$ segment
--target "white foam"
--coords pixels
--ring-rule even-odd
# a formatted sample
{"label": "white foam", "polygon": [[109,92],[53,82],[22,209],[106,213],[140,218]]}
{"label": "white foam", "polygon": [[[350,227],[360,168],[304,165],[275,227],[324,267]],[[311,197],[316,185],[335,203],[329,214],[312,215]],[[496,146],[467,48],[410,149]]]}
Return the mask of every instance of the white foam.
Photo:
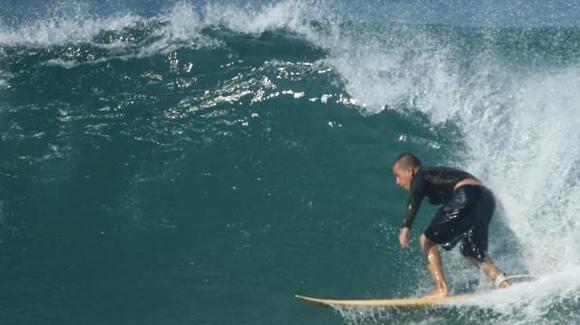
{"label": "white foam", "polygon": [[103,31],[108,30],[120,30],[126,27],[132,26],[141,19],[131,15],[125,15],[120,17],[100,18],[95,18],[73,17],[69,18],[55,17],[21,26],[16,29],[11,29],[4,26],[0,26],[0,44],[9,45],[17,45],[40,46],[60,45],[68,43],[86,42],[90,42],[94,36]]}
{"label": "white foam", "polygon": [[[518,283],[507,289],[498,289],[478,294],[472,298],[461,302],[453,303],[453,305],[468,307],[473,306],[483,309],[493,310],[497,315],[497,321],[501,323],[519,324],[542,323],[546,323],[546,316],[553,307],[554,302],[558,303],[568,299],[577,300],[577,297],[580,292],[580,277],[574,276],[580,272],[580,267],[568,265],[559,271],[543,276],[536,280],[531,282]],[[565,319],[576,319],[575,310],[563,310],[558,317]]]}
{"label": "white foam", "polygon": [[580,151],[580,136],[577,131],[580,127],[580,94],[575,90],[580,89],[580,69],[577,65],[550,71],[531,72],[524,75],[509,75],[512,87],[496,95],[505,102],[500,103],[501,109],[491,109],[486,119],[477,121],[466,121],[466,139],[472,148],[469,167],[483,172],[489,184],[493,187],[505,209],[507,222],[523,244],[527,266],[535,273],[553,272],[570,263],[580,265],[580,257],[577,253],[580,248],[580,223],[577,218],[580,208],[577,198],[580,193],[579,171]]}
{"label": "white foam", "polygon": [[138,23],[149,23],[153,21],[161,21],[168,24],[155,35],[165,37],[169,40],[188,42],[198,38],[201,29],[210,26],[223,26],[237,32],[252,34],[259,34],[265,31],[284,28],[296,31],[309,31],[308,25],[313,17],[319,10],[308,11],[308,5],[304,2],[285,1],[275,4],[266,4],[258,7],[208,4],[195,6],[182,2],[178,2],[171,8],[155,17],[147,18],[136,16],[129,13],[108,17],[97,17],[93,15],[85,8],[78,8],[72,12],[63,11],[47,18],[30,22],[11,28],[0,22],[0,44],[45,46],[50,45],[61,45],[66,43],[89,42],[94,36],[103,31],[119,31],[125,28],[134,26]]}
{"label": "white foam", "polygon": [[[169,9],[154,17],[139,17],[129,13],[108,17],[96,17],[83,7],[78,7],[71,13],[62,10],[47,18],[26,23],[15,28],[10,28],[0,23],[0,45],[44,47],[89,43],[93,46],[121,51],[113,52],[111,57],[124,59],[162,54],[166,54],[180,48],[215,48],[223,46],[221,41],[202,32],[206,28],[211,27],[224,28],[241,33],[257,35],[269,30],[285,29],[313,37],[317,34],[312,31],[311,21],[316,19],[315,14],[320,13],[321,9],[309,11],[312,2],[283,1],[275,4],[267,4],[253,7],[245,6],[202,4],[193,5],[183,2],[179,2]],[[95,41],[95,36],[106,31],[120,32],[124,29],[139,28],[140,25],[150,26],[155,25],[154,31],[142,45],[133,44],[130,39],[120,39],[110,42]],[[54,60],[45,64],[69,67],[90,62],[63,62]]]}
{"label": "white foam", "polygon": [[[258,7],[247,7],[241,8],[238,6],[219,6],[209,5],[204,9],[205,24],[208,25],[224,26],[236,32],[251,34],[260,34],[266,31],[274,30],[284,28],[296,31],[309,31],[306,27],[307,19],[312,14],[307,14],[308,9],[305,2],[297,1],[283,1],[275,4],[268,4]],[[315,7],[313,12],[316,12],[321,8]]]}

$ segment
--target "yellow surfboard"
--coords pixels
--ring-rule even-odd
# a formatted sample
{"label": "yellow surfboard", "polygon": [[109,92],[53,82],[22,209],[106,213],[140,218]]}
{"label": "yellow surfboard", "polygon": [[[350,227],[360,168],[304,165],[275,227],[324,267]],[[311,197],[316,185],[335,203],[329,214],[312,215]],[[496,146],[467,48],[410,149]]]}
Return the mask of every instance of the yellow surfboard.
{"label": "yellow surfboard", "polygon": [[[460,301],[476,297],[477,293],[468,294],[454,295],[444,297],[418,298],[379,299],[357,299],[353,300],[347,299],[329,299],[310,297],[302,295],[295,295],[295,297],[305,302],[323,306],[336,307],[364,307],[387,308],[416,308],[433,306],[446,304],[447,303]],[[534,280],[536,277],[529,275],[514,275],[505,277],[513,283],[518,282],[525,282]]]}
{"label": "yellow surfboard", "polygon": [[367,307],[400,308],[414,308],[430,306],[464,300],[474,296],[473,294],[465,294],[463,295],[459,295],[434,298],[410,298],[388,299],[363,299],[357,300],[339,299],[327,299],[317,298],[300,295],[295,295],[295,297],[309,303],[326,306],[347,307]]}

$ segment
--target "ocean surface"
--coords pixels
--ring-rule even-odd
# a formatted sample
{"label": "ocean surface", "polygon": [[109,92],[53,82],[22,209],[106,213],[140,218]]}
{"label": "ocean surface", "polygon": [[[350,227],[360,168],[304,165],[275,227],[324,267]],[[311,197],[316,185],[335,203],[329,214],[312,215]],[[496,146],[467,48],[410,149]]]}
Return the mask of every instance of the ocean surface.
{"label": "ocean surface", "polygon": [[[574,1],[221,1],[1,1],[0,10],[0,324],[160,324],[580,324],[580,4]],[[503,290],[488,290],[492,285],[455,250],[443,253],[444,268],[453,293],[483,292],[479,298],[441,308],[403,311],[372,309],[324,309],[299,302],[293,294],[338,298],[378,298],[420,296],[433,285],[422,261],[417,239],[437,208],[424,203],[412,232],[412,248],[403,250],[397,245],[407,194],[395,185],[390,168],[392,160],[403,151],[415,152],[426,164],[460,167],[476,175],[495,193],[499,206],[490,229],[490,254],[507,274],[533,274],[538,280]]]}

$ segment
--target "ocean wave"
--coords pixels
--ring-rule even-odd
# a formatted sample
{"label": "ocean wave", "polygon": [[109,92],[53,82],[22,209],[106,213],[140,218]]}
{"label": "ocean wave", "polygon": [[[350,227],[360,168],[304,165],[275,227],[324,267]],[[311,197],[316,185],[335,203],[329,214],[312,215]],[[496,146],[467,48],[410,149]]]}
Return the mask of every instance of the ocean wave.
{"label": "ocean wave", "polygon": [[61,45],[69,43],[87,42],[91,42],[94,36],[106,30],[119,30],[135,25],[141,18],[129,15],[120,17],[102,18],[94,18],[84,19],[81,17],[66,18],[56,17],[13,28],[1,26],[0,33],[0,45],[5,46],[19,46],[19,45],[43,47],[55,45]]}
{"label": "ocean wave", "polygon": [[[519,260],[533,275],[548,276],[569,265],[580,266],[579,249],[580,223],[576,222],[580,207],[576,199],[580,193],[580,139],[575,131],[579,129],[580,48],[577,30],[469,28],[356,20],[335,14],[331,4],[323,2],[284,2],[255,6],[207,4],[202,6],[180,3],[153,17],[126,15],[94,18],[84,12],[73,17],[59,16],[12,28],[0,26],[0,91],[10,91],[20,103],[10,102],[12,111],[40,109],[50,99],[55,100],[51,127],[64,130],[63,142],[74,136],[66,126],[75,121],[82,121],[83,135],[109,139],[108,126],[117,125],[123,128],[122,135],[135,141],[166,147],[181,141],[191,141],[202,146],[224,137],[242,134],[262,117],[269,103],[276,108],[288,102],[298,106],[335,104],[355,109],[362,114],[373,115],[389,110],[407,117],[414,124],[417,114],[429,121],[426,133],[441,125],[451,124],[458,129],[465,151],[446,154],[448,164],[468,169],[495,191],[502,208],[501,218],[514,234],[523,249],[502,255],[497,262],[509,265],[509,260]],[[43,162],[43,157],[62,158],[62,144],[34,157],[26,156],[30,163]],[[444,144],[427,141],[410,141],[414,146],[436,151],[445,150]],[[567,272],[559,279],[578,292],[579,283],[571,280],[575,272]],[[549,308],[557,298],[536,301],[539,310]],[[14,138],[32,138],[37,132],[26,133],[15,127]],[[341,128],[344,123],[329,117],[324,127]],[[492,242],[492,251],[510,251],[498,240]],[[405,146],[406,135],[401,134],[398,141]],[[501,321],[509,322],[509,316],[500,316]],[[86,101],[94,106],[75,105]],[[459,271],[452,270],[450,274],[459,277]]]}
{"label": "ocean wave", "polygon": [[[216,5],[208,4],[200,7],[184,3],[178,3],[165,12],[153,17],[144,17],[127,14],[119,16],[101,17],[95,17],[86,12],[76,13],[76,16],[65,15],[57,16],[12,27],[0,25],[0,45],[7,46],[32,46],[41,47],[80,43],[89,43],[113,46],[129,45],[140,41],[140,37],[130,34],[131,29],[151,34],[149,36],[158,40],[156,47],[162,48],[166,45],[180,42],[195,43],[201,36],[202,29],[221,26],[240,33],[257,34],[278,29],[285,29],[305,33],[309,31],[309,22],[315,19],[311,12],[307,9],[309,5],[303,2],[292,2],[288,1],[272,5],[265,5],[258,7],[238,7],[231,5]],[[321,12],[319,8],[312,12]]]}

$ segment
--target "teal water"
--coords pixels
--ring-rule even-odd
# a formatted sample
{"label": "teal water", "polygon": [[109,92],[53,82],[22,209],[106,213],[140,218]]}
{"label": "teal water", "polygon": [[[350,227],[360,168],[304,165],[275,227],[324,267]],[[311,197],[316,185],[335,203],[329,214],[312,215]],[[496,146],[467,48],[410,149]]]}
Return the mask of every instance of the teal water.
{"label": "teal water", "polygon": [[[281,2],[258,6],[177,3],[157,12],[146,2],[138,13],[97,14],[75,2],[73,16],[0,19],[0,180],[0,323],[5,324],[515,324],[571,324],[579,321],[578,243],[579,139],[580,31],[574,26],[521,26],[475,25],[473,17],[462,25],[354,19],[324,3]],[[422,264],[417,239],[436,207],[424,204],[414,226],[412,249],[400,250],[397,237],[407,195],[395,185],[390,170],[391,160],[402,151],[414,151],[428,165],[448,165],[465,168],[480,178],[495,192],[500,206],[491,227],[491,254],[507,273],[532,273],[540,280],[502,292],[491,292],[480,300],[438,309],[407,311],[321,309],[296,301],[294,293],[337,298],[414,297],[429,289],[431,282]],[[488,289],[489,284],[454,251],[444,254],[445,269],[454,293]],[[397,8],[415,18],[418,8],[386,3],[376,8]]]}

